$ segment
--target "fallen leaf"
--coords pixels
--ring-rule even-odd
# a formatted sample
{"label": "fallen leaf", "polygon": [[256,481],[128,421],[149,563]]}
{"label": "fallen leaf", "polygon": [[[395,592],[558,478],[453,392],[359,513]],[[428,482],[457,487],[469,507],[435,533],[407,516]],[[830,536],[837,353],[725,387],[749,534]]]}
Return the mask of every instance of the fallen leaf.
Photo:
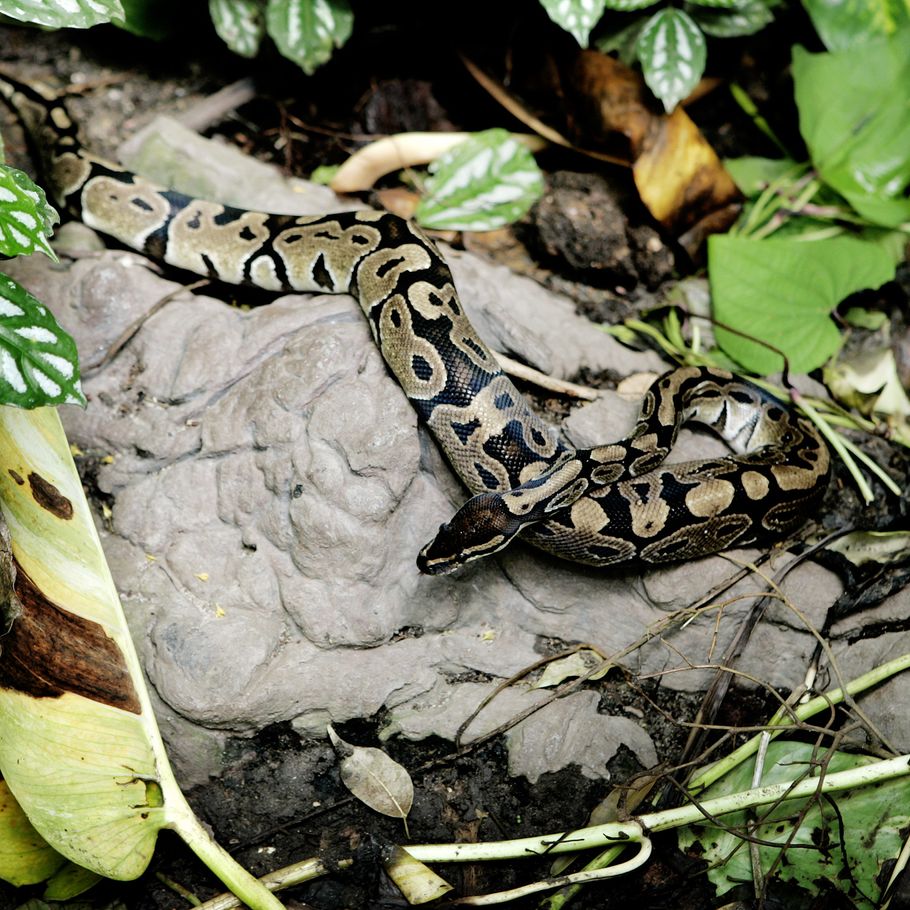
{"label": "fallen leaf", "polygon": [[379,748],[355,746],[341,739],[329,724],[327,731],[334,749],[341,759],[340,766],[341,780],[355,797],[375,811],[385,815],[405,820],[412,806],[414,792],[413,783],[407,771]]}

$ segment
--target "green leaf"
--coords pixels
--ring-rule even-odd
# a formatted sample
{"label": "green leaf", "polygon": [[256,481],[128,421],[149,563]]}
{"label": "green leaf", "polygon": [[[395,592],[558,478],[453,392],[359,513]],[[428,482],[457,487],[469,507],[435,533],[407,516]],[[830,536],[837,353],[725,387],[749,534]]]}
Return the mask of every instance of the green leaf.
{"label": "green leaf", "polygon": [[54,28],[86,28],[118,19],[124,19],[124,13],[120,0],[0,0],[0,14],[17,20]]}
{"label": "green leaf", "polygon": [[[840,332],[831,318],[832,311],[848,295],[864,288],[876,288],[893,277],[896,266],[883,248],[852,238],[837,238],[807,242],[794,239],[757,240],[716,234],[709,239],[708,256],[713,315],[717,321],[774,346],[788,356],[791,370],[806,373],[822,365],[840,347]],[[781,357],[764,346],[717,327],[716,340],[722,350],[748,370],[765,375],[783,368]]]}
{"label": "green leaf", "polygon": [[647,21],[647,17],[634,17],[630,23],[626,17],[618,17],[622,22],[616,23],[611,19],[608,29],[599,29],[595,44],[596,49],[605,54],[616,53],[620,61],[631,67],[637,61],[636,46],[640,33]]}
{"label": "green leaf", "polygon": [[[771,23],[774,18],[773,12],[763,0],[752,0],[752,2],[738,3],[730,8],[703,8],[711,4],[703,4],[702,8],[689,7],[688,10],[697,24],[706,35],[719,38],[728,38],[748,36],[756,33]],[[692,4],[698,0],[691,0]]]}
{"label": "green leaf", "polygon": [[606,4],[604,0],[540,0],[541,4],[552,21],[574,36],[582,48],[587,47],[591,31],[602,16]]}
{"label": "green leaf", "polygon": [[0,403],[26,408],[65,403],[86,404],[79,378],[78,355],[74,341],[58,324],[51,313],[23,287],[7,276],[0,275]]}
{"label": "green leaf", "polygon": [[256,0],[209,0],[209,10],[216,32],[232,51],[243,57],[252,58],[258,51],[265,29],[262,5]]}
{"label": "green leaf", "polygon": [[[749,832],[756,839],[762,877],[775,865],[775,876],[817,895],[824,886],[834,885],[860,908],[871,910],[881,890],[877,880],[885,863],[899,855],[903,840],[901,832],[910,822],[910,793],[905,780],[897,779],[812,801],[781,861],[781,853],[807,800],[785,800],[764,812],[759,825]],[[708,822],[680,830],[679,847],[686,852],[695,849],[700,859],[709,862],[708,875],[719,896],[753,878],[749,844],[729,828],[744,832],[751,818],[744,812],[724,814],[722,829]],[[779,740],[770,744],[760,785],[786,783],[817,769],[818,751],[812,744]],[[700,795],[700,799],[719,797],[751,789],[755,758],[741,764]],[[875,762],[875,758],[835,751],[827,765],[827,773],[841,772]]]}
{"label": "green leaf", "polygon": [[161,40],[176,33],[186,26],[186,10],[183,0],[121,0],[124,16],[122,21],[115,21],[116,25],[133,34],[156,40]]}
{"label": "green leaf", "polygon": [[793,68],[796,101],[799,111],[800,127],[814,165],[823,179],[848,200],[860,215],[879,225],[893,228],[910,218],[910,201],[905,195],[910,179],[910,31],[906,28],[893,39],[878,39],[845,51],[810,54],[800,47],[794,47]]}
{"label": "green leaf", "polygon": [[683,11],[667,7],[654,14],[644,27],[637,43],[637,52],[645,80],[654,95],[661,100],[668,112],[672,111],[681,100],[690,94],[701,78],[706,60],[706,49],[704,36],[690,16]]}
{"label": "green leaf", "polygon": [[335,48],[342,46],[351,34],[353,26],[353,14],[347,0],[269,0],[266,12],[266,28],[282,55],[298,64],[308,75],[329,60]]}
{"label": "green leaf", "polygon": [[542,194],[544,186],[543,178],[530,152],[504,129],[492,129],[477,134],[456,146],[430,165],[430,175],[426,181],[426,196],[417,207],[415,218],[422,225],[429,228],[479,231],[497,228],[519,219]]}
{"label": "green leaf", "polygon": [[[607,0],[606,4],[609,9],[620,12],[631,12],[647,8],[655,5],[659,0]],[[646,23],[642,22],[640,27]]]}
{"label": "green leaf", "polygon": [[791,175],[794,179],[799,176],[804,167],[789,159],[774,159],[752,156],[745,156],[738,158],[724,160],[723,164],[741,192],[748,197],[757,195],[773,182],[784,179]]}
{"label": "green leaf", "polygon": [[53,226],[60,220],[56,210],[47,203],[45,192],[23,172],[6,165],[0,165],[0,257],[11,258],[17,255],[28,255],[39,250],[56,262],[56,257],[47,240],[53,233]]}
{"label": "green leaf", "polygon": [[900,27],[910,23],[910,2],[906,0],[803,0],[803,4],[827,50],[841,50],[865,43],[872,38],[892,35]]}

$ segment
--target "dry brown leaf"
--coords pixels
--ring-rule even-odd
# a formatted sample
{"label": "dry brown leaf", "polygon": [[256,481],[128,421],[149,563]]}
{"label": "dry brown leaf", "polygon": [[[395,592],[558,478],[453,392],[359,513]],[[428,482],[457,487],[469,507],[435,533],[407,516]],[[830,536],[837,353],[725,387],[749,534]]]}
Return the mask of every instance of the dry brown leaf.
{"label": "dry brown leaf", "polygon": [[354,746],[341,739],[329,724],[327,730],[334,749],[341,759],[340,772],[342,781],[352,794],[373,810],[389,816],[405,819],[412,806],[414,793],[413,784],[407,771],[379,748]]}

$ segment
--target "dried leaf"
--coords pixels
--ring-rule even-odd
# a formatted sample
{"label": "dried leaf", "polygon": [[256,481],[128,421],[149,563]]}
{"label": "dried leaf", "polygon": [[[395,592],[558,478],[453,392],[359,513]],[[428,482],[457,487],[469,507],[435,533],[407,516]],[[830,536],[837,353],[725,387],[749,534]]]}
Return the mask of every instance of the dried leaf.
{"label": "dried leaf", "polygon": [[424,864],[413,857],[404,849],[396,846],[393,850],[391,858],[384,865],[385,870],[410,905],[414,905],[426,903],[437,899],[452,890],[452,886]]}
{"label": "dried leaf", "polygon": [[379,748],[354,746],[341,739],[330,725],[327,730],[334,749],[341,759],[340,772],[342,781],[352,794],[375,811],[388,816],[405,819],[411,808],[414,794],[413,783],[407,771]]}
{"label": "dried leaf", "polygon": [[558,660],[548,664],[540,678],[536,684],[535,688],[545,688],[557,686],[568,678],[577,678],[598,667],[603,661],[600,655],[589,649],[583,649]]}

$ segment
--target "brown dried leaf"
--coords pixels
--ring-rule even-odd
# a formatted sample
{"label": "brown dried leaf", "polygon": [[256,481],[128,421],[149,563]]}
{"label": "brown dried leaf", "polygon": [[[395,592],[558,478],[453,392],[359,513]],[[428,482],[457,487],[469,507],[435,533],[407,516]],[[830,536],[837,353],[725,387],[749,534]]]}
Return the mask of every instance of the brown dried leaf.
{"label": "brown dried leaf", "polygon": [[334,749],[341,759],[340,772],[342,781],[352,794],[373,810],[389,816],[405,819],[411,808],[414,794],[413,783],[407,771],[379,748],[354,746],[341,739],[329,724],[327,730]]}

